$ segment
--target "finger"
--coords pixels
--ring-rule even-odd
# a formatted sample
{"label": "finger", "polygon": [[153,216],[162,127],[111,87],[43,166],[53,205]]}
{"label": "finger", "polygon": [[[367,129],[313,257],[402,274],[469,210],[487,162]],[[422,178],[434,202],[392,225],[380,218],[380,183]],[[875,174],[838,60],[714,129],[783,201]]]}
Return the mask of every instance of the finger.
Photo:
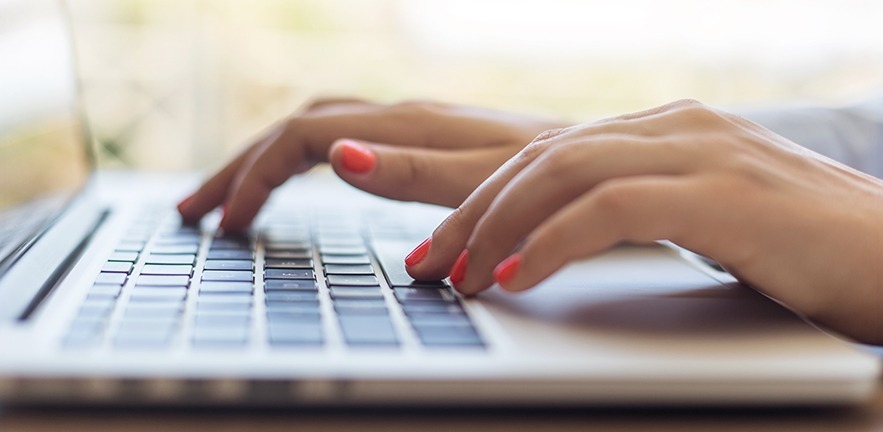
{"label": "finger", "polygon": [[290,176],[308,170],[315,163],[306,157],[306,149],[301,143],[304,137],[298,136],[291,128],[287,127],[277,136],[264,142],[247,156],[229,185],[224,203],[224,214],[218,227],[228,232],[238,232],[244,230],[249,225],[268,198],[272,190],[284,183]]}
{"label": "finger", "polygon": [[223,203],[236,176],[242,168],[258,149],[270,142],[274,141],[284,130],[284,126],[276,126],[241,153],[216,174],[202,184],[193,194],[181,201],[177,208],[184,221],[190,223],[196,222],[209,212]]}
{"label": "finger", "polygon": [[341,178],[354,186],[376,195],[398,200],[423,202],[451,207],[456,207],[499,166],[508,158],[512,150],[504,147],[483,149],[451,151],[401,147],[348,139],[339,140],[331,147],[329,159],[334,169]]}
{"label": "finger", "polygon": [[707,202],[695,181],[681,177],[657,176],[643,176],[609,180],[565,207],[537,227],[527,238],[519,251],[500,263],[494,270],[495,277],[502,287],[511,291],[520,291],[536,285],[572,261],[594,255],[622,241],[646,242],[667,239],[679,244],[684,243],[684,233],[702,236],[703,227],[712,225],[702,215]]}
{"label": "finger", "polygon": [[[316,163],[327,161],[330,144],[343,137],[351,137],[371,142],[382,142],[398,146],[426,146],[426,119],[419,119],[406,112],[389,113],[387,108],[375,109],[362,109],[337,115],[303,116],[290,120],[278,136],[265,142],[251,153],[240,166],[228,188],[225,213],[220,227],[228,231],[240,231],[247,227],[268,197],[272,189],[280,185],[292,175],[304,171]],[[447,145],[452,149],[467,145],[452,141]]]}
{"label": "finger", "polygon": [[[465,259],[458,260],[464,250],[468,239],[474,226],[503,187],[519,172],[542,153],[548,142],[535,142],[508,160],[466,198],[434,231],[429,242],[417,246],[431,245],[421,260],[406,267],[409,274],[416,279],[438,279],[446,277],[453,272],[452,266],[458,261],[458,267],[465,266]],[[456,286],[459,278],[453,277],[452,281]]]}
{"label": "finger", "polygon": [[526,235],[559,209],[602,182],[619,178],[650,175],[675,175],[690,172],[693,168],[695,158],[685,156],[666,140],[616,136],[600,136],[595,138],[562,143],[551,148],[513,178],[493,201],[476,225],[467,243],[469,254],[468,272],[457,287],[461,292],[474,293],[487,288],[493,283],[492,272],[496,265],[511,253]]}

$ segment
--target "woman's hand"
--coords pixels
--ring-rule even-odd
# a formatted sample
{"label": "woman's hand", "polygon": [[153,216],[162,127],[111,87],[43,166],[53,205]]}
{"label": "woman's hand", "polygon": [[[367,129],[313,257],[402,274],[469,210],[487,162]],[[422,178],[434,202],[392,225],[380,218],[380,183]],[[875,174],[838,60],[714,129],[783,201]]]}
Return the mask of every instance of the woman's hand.
{"label": "woman's hand", "polygon": [[505,289],[518,292],[536,285],[569,262],[599,253],[621,241],[645,242],[666,239],[719,262],[742,281],[824,325],[864,342],[883,343],[883,182],[803,148],[751,122],[692,101],[680,101],[665,106],[604,121],[545,132],[504,165],[467,198],[406,261],[414,278],[437,278],[449,275],[458,290],[471,295],[489,287],[496,280]]}
{"label": "woman's hand", "polygon": [[196,221],[216,207],[224,205],[225,211],[220,226],[226,231],[240,231],[249,225],[273,189],[293,175],[304,172],[319,162],[330,161],[338,175],[351,184],[372,193],[394,199],[419,201],[455,207],[504,162],[519,151],[542,131],[564,125],[491,110],[426,102],[410,102],[392,105],[377,104],[353,99],[328,99],[315,102],[302,113],[288,119],[269,131],[218,173],[202,185],[198,191],[180,203],[178,208],[185,221]]}

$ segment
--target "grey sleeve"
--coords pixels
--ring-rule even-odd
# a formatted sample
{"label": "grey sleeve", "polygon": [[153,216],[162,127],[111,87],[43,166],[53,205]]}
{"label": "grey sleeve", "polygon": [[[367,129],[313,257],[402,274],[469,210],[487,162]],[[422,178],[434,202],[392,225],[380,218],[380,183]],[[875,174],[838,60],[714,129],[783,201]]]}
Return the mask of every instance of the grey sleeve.
{"label": "grey sleeve", "polygon": [[795,107],[779,109],[744,111],[739,114],[785,137],[796,143],[876,177],[883,178],[883,95],[856,105],[838,108],[806,107]]}

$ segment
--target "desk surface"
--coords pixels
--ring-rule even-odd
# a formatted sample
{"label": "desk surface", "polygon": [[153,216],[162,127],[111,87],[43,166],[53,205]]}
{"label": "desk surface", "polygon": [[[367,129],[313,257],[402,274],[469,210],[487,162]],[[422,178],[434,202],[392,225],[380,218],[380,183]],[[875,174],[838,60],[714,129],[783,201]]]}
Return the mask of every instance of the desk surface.
{"label": "desk surface", "polygon": [[560,431],[579,430],[622,431],[639,429],[691,431],[750,431],[754,432],[792,430],[811,431],[883,431],[883,389],[872,402],[863,407],[832,410],[791,409],[787,410],[715,410],[711,411],[675,410],[631,410],[503,411],[390,411],[386,412],[340,411],[303,412],[261,411],[214,412],[210,411],[89,411],[81,412],[70,410],[0,410],[0,429],[4,432],[39,432],[46,431],[87,432],[118,431],[135,432],[160,430],[164,432],[205,431],[221,432],[247,430],[266,432],[299,430],[314,431],[456,431],[508,432],[525,430]]}

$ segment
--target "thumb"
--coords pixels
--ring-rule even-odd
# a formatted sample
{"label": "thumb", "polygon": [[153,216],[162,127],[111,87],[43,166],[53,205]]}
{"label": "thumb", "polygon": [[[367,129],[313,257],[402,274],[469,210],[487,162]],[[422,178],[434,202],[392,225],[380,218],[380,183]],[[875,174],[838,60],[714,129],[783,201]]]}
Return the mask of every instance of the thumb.
{"label": "thumb", "polygon": [[457,206],[510,156],[510,150],[503,148],[462,150],[442,150],[396,146],[349,139],[339,139],[329,148],[329,160],[337,175],[352,185],[373,194],[397,200],[416,201],[453,207]]}

